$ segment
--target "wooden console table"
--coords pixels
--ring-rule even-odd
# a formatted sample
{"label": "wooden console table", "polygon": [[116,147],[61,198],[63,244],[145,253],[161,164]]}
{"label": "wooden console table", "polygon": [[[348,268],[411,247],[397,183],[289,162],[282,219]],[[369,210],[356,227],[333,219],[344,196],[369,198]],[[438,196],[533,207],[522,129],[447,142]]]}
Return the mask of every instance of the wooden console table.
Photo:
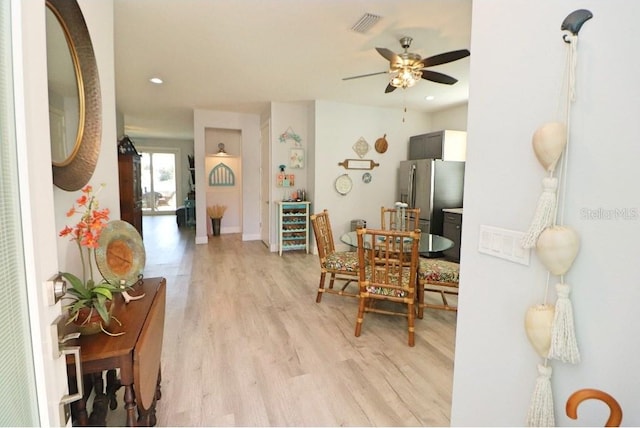
{"label": "wooden console table", "polygon": [[[125,304],[123,298],[119,296],[114,299],[113,316],[121,322],[121,326],[113,319],[107,330],[115,334],[125,331],[124,335],[112,337],[103,333],[79,337],[73,344],[81,346],[82,375],[100,374],[105,371],[120,369],[120,382],[124,389],[124,396],[127,426],[146,425],[155,425],[155,403],[160,397],[160,358],[162,346],[166,297],[166,280],[162,278],[147,278],[132,288],[131,296],[146,294],[142,299]],[[74,406],[77,413],[77,423],[82,426],[87,425],[88,421],[85,401],[81,400]],[[136,419],[136,407],[140,415]],[[70,359],[67,364],[73,364]]]}

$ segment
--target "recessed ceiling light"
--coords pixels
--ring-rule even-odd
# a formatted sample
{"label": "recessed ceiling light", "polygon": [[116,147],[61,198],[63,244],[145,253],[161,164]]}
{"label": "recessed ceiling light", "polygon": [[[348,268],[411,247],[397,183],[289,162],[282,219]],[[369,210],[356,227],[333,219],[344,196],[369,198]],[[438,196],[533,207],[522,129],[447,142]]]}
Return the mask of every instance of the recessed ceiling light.
{"label": "recessed ceiling light", "polygon": [[150,83],[151,82],[155,84],[162,84],[163,82],[164,81],[160,78],[158,77],[154,77],[150,79]]}
{"label": "recessed ceiling light", "polygon": [[431,95],[429,95],[425,97],[426,102],[427,101],[431,101],[435,99],[435,96]]}

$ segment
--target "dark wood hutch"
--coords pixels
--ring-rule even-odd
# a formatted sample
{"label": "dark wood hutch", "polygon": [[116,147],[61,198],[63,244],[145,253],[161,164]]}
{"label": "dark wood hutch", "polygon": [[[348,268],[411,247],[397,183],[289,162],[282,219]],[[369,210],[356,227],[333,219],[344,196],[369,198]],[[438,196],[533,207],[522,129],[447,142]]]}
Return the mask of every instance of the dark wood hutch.
{"label": "dark wood hutch", "polygon": [[118,161],[119,183],[121,220],[126,221],[133,225],[142,237],[143,236],[142,223],[142,200],[141,177],[141,156],[137,151],[131,139],[126,134],[118,143]]}

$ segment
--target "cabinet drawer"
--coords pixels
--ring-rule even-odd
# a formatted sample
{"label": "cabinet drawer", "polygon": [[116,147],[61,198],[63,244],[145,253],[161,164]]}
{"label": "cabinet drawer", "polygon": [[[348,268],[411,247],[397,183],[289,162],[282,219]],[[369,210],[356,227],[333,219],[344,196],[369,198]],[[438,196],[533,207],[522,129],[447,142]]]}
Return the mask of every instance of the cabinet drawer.
{"label": "cabinet drawer", "polygon": [[445,212],[444,215],[444,222],[447,222],[456,224],[461,225],[462,219],[462,215],[458,214]]}

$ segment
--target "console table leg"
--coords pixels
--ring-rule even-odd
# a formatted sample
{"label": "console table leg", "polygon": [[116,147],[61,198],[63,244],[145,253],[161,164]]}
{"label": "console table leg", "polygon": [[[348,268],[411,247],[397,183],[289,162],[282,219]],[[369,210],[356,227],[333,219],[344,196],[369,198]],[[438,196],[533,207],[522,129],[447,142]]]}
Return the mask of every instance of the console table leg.
{"label": "console table leg", "polygon": [[124,397],[126,414],[127,422],[127,426],[136,426],[136,419],[135,414],[136,408],[134,394],[132,385],[125,385]]}
{"label": "console table leg", "polygon": [[88,426],[88,422],[89,418],[86,409],[86,400],[83,398],[73,403],[72,404],[73,412],[75,413],[77,425],[80,426]]}
{"label": "console table leg", "polygon": [[[91,375],[83,375],[83,383],[84,395],[81,399],[71,404],[72,414],[78,426],[88,426],[89,422],[89,417],[86,408],[86,402],[90,394],[93,387],[93,380]],[[75,385],[75,380],[69,379],[69,393],[77,393],[77,389]]]}
{"label": "console table leg", "polygon": [[106,417],[108,409],[108,398],[104,392],[104,384],[102,376],[102,372],[93,374],[94,386],[94,393],[95,391],[91,414],[89,418],[89,426],[106,426]]}
{"label": "console table leg", "polygon": [[107,372],[107,380],[106,393],[109,399],[109,407],[111,410],[115,410],[118,404],[117,399],[117,390],[122,386],[119,379],[117,378],[116,371],[112,369]]}

